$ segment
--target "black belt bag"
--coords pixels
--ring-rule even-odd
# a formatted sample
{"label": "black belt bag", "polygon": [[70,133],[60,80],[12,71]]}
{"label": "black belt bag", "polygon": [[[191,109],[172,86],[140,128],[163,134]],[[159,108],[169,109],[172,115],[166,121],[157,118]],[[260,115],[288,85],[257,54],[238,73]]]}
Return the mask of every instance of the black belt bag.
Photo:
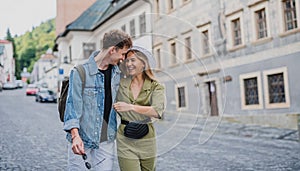
{"label": "black belt bag", "polygon": [[148,124],[146,123],[128,122],[130,121],[121,120],[121,124],[125,124],[126,125],[124,129],[124,136],[128,137],[129,138],[135,139],[139,139],[143,137],[148,134],[149,130]]}

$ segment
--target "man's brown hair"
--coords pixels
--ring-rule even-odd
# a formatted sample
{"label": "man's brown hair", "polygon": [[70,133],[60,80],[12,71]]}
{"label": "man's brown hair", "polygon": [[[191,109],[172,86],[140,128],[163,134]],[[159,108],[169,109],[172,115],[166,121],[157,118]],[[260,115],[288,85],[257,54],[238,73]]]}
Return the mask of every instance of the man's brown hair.
{"label": "man's brown hair", "polygon": [[124,32],[120,30],[114,29],[104,34],[103,39],[103,47],[104,49],[108,49],[109,47],[114,46],[120,49],[123,49],[125,47],[129,48],[132,47],[132,41],[130,36]]}

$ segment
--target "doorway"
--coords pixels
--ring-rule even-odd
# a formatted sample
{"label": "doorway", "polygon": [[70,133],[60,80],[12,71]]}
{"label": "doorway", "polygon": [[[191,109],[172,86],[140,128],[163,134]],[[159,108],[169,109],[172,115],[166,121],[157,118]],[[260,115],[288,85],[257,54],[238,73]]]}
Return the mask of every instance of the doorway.
{"label": "doorway", "polygon": [[207,82],[208,86],[209,97],[210,107],[210,116],[217,116],[219,115],[218,112],[217,94],[215,81],[209,81],[211,82]]}

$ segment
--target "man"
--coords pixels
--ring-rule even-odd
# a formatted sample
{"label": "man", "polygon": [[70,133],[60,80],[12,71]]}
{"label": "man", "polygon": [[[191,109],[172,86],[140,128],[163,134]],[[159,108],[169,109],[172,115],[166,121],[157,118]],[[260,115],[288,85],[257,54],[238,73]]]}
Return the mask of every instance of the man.
{"label": "man", "polygon": [[124,60],[127,49],[132,46],[132,40],[127,34],[119,30],[113,30],[104,34],[103,41],[103,47],[101,51],[94,52],[90,57],[87,63],[83,64],[85,71],[86,79],[84,87],[82,87],[82,82],[78,71],[75,69],[71,70],[68,93],[64,118],[64,129],[67,133],[67,140],[70,142],[68,146],[68,170],[84,170],[92,168],[95,170],[112,170],[113,164],[114,142],[116,136],[117,124],[115,111],[112,108],[119,85],[120,77],[120,71],[117,65],[121,60]]}

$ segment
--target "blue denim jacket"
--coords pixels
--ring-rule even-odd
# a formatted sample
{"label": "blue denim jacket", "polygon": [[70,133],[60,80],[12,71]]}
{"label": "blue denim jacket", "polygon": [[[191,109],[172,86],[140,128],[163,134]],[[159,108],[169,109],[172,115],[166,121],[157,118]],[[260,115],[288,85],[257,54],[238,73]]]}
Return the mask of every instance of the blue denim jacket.
{"label": "blue denim jacket", "polygon": [[[84,89],[82,95],[82,83],[78,72],[75,68],[70,72],[70,77],[68,93],[64,118],[64,130],[67,131],[67,140],[71,143],[71,137],[70,130],[73,128],[78,128],[80,137],[81,137],[84,143],[84,148],[99,148],[100,139],[103,120],[104,104],[104,98],[105,94],[104,89],[104,75],[99,71],[94,58],[100,51],[95,51],[90,57],[87,63],[83,64],[86,72],[86,81]],[[108,141],[111,141],[115,140],[117,128],[116,112],[112,107],[110,114],[107,132]],[[120,79],[120,71],[118,66],[113,66],[112,71],[111,81],[112,101],[114,104],[117,91],[118,91]]]}

